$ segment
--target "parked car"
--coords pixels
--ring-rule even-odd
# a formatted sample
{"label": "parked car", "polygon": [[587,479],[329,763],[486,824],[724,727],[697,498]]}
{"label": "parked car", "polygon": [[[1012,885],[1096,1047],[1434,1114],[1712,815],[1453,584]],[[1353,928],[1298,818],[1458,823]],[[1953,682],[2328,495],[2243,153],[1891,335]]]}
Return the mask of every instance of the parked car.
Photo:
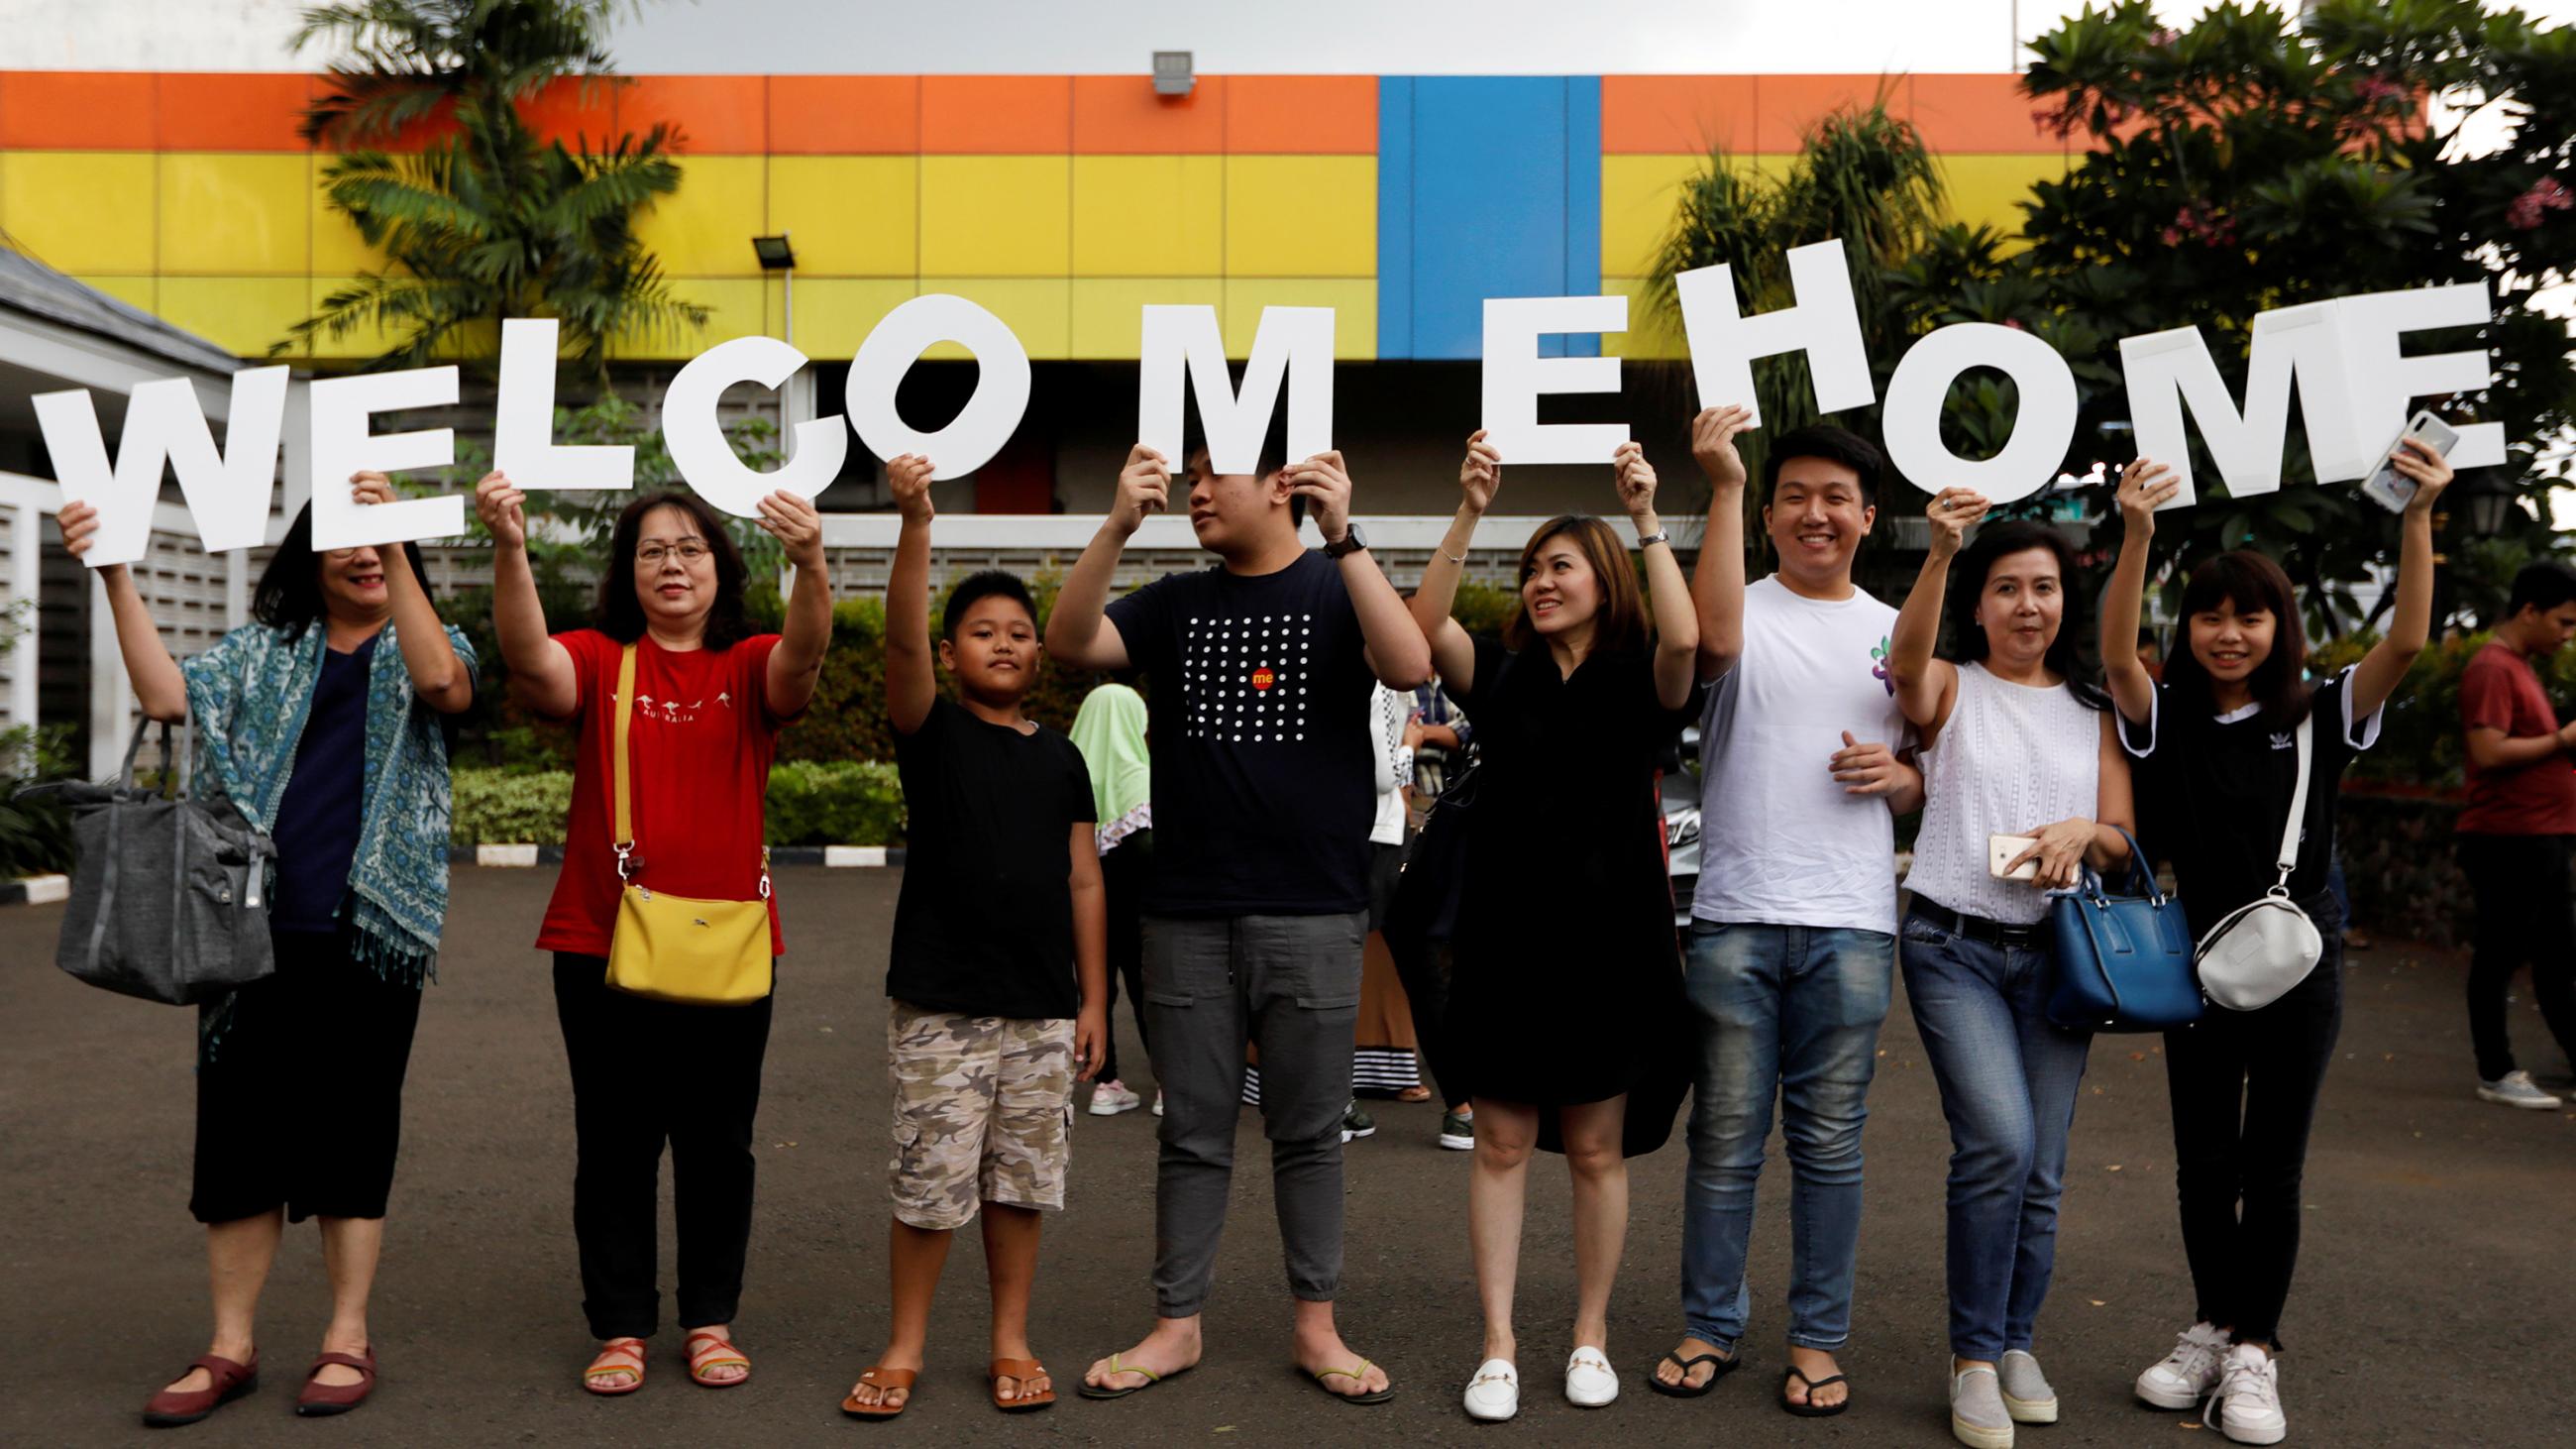
{"label": "parked car", "polygon": [[1694,725],[1683,730],[1676,759],[1668,763],[1659,784],[1676,932],[1687,932],[1700,866],[1701,810],[1701,778],[1698,772],[1700,730]]}

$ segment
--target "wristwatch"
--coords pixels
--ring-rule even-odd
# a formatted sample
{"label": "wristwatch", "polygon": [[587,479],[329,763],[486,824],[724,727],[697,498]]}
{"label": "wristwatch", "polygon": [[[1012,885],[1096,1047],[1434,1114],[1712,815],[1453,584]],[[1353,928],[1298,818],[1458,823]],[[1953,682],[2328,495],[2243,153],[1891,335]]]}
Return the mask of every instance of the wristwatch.
{"label": "wristwatch", "polygon": [[1359,527],[1354,523],[1347,527],[1345,534],[1339,541],[1327,541],[1322,549],[1328,559],[1338,560],[1368,547]]}
{"label": "wristwatch", "polygon": [[1651,534],[1640,535],[1637,542],[1640,549],[1660,543],[1670,544],[1669,529],[1660,528]]}

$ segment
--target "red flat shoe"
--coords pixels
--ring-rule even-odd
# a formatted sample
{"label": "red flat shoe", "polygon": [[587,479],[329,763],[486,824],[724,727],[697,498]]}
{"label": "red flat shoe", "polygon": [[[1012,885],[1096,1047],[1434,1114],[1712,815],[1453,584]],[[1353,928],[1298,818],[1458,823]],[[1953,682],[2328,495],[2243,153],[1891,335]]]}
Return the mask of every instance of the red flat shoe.
{"label": "red flat shoe", "polygon": [[[331,1416],[347,1412],[365,1401],[377,1382],[376,1364],[371,1351],[357,1355],[334,1352],[321,1353],[308,1370],[308,1376],[295,1405],[296,1415],[309,1417]],[[332,1364],[358,1370],[362,1376],[358,1383],[346,1385],[321,1384],[316,1377],[321,1369]]]}
{"label": "red flat shoe", "polygon": [[146,1427],[176,1427],[195,1423],[210,1417],[220,1406],[255,1390],[257,1383],[257,1357],[255,1353],[247,1365],[210,1354],[197,1358],[188,1368],[207,1370],[211,1380],[209,1388],[196,1391],[161,1390],[148,1400],[142,1416]]}

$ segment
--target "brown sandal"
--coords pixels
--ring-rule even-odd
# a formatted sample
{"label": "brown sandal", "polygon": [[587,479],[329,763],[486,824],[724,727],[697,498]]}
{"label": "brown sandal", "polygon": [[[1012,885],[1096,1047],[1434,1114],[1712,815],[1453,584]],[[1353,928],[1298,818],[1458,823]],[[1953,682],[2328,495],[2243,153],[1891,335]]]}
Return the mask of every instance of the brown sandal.
{"label": "brown sandal", "polygon": [[[1034,1359],[994,1359],[988,1367],[988,1389],[992,1392],[994,1407],[1006,1413],[1032,1412],[1050,1407],[1056,1400],[1052,1386],[1032,1393],[1025,1388],[1030,1379],[1050,1376],[1042,1363]],[[1007,1376],[1017,1380],[1023,1385],[1020,1397],[1006,1400],[999,1395],[998,1380]]]}
{"label": "brown sandal", "polygon": [[173,1427],[196,1423],[212,1415],[219,1407],[257,1388],[257,1356],[255,1352],[248,1363],[240,1363],[207,1353],[189,1364],[189,1372],[202,1368],[210,1375],[210,1387],[195,1391],[161,1390],[148,1400],[143,1413],[143,1423],[149,1427]]}
{"label": "brown sandal", "polygon": [[[607,1340],[583,1373],[583,1387],[590,1393],[600,1396],[620,1396],[634,1392],[644,1386],[646,1347],[644,1340],[632,1336]],[[604,1384],[601,1380],[617,1374],[630,1375],[630,1381],[624,1384]]]}
{"label": "brown sandal", "polygon": [[909,1407],[918,1371],[871,1366],[859,1376],[861,1382],[876,1387],[885,1392],[902,1391],[905,1396],[902,1402],[890,1405],[881,1400],[876,1403],[863,1403],[856,1398],[855,1391],[841,1402],[840,1408],[845,1415],[864,1420],[882,1420],[899,1416]]}
{"label": "brown sandal", "polygon": [[[699,1386],[714,1389],[731,1388],[747,1382],[751,1375],[751,1365],[738,1347],[726,1336],[711,1329],[701,1329],[688,1334],[685,1342],[690,1376]],[[709,1368],[738,1364],[744,1372],[733,1379],[716,1379],[705,1376]]]}

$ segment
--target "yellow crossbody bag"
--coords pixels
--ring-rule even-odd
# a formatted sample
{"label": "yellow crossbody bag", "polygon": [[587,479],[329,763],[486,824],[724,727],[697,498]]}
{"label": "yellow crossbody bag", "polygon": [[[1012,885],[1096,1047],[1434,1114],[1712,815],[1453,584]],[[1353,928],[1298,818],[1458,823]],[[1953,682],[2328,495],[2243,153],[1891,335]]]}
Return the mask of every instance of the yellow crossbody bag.
{"label": "yellow crossbody bag", "polygon": [[773,983],[769,858],[764,844],[758,900],[702,900],[656,892],[633,876],[629,863],[635,844],[631,818],[629,747],[636,646],[628,643],[621,659],[613,740],[615,858],[622,891],[604,980],[610,988],[652,999],[688,1005],[743,1005],[769,997]]}

